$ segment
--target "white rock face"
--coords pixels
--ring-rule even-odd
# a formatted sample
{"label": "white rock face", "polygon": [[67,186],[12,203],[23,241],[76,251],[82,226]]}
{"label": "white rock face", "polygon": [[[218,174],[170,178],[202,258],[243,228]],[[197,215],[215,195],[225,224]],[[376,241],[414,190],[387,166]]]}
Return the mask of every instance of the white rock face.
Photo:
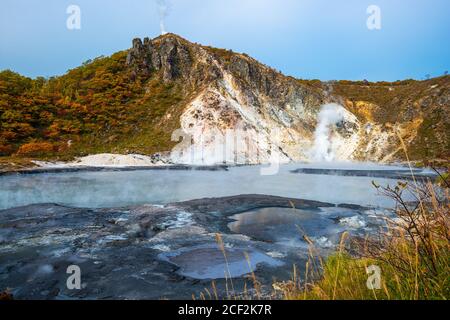
{"label": "white rock face", "polygon": [[176,163],[203,164],[207,165],[224,163],[245,164],[267,163],[276,157],[281,163],[293,160],[279,148],[284,144],[283,138],[289,130],[281,125],[263,118],[246,105],[241,105],[227,93],[223,94],[216,89],[210,88],[197,97],[189,106],[181,117],[181,127],[186,137],[186,141],[172,152],[172,161]]}
{"label": "white rock face", "polygon": [[[179,130],[171,135],[174,141],[183,140],[171,151],[170,160],[174,163],[202,165],[225,164],[258,164],[309,161],[319,162],[365,160],[381,161],[383,156],[397,151],[392,149],[392,132],[379,134],[383,128],[376,124],[368,126],[369,118],[357,117],[349,111],[358,109],[347,109],[337,103],[347,106],[348,102],[333,93],[333,83],[324,83],[318,86],[308,84],[283,75],[244,54],[230,53],[223,50],[212,50],[202,46],[195,45],[177,36],[168,36],[156,39],[153,43],[152,59],[148,63],[158,70],[163,69],[163,81],[171,81],[176,79],[189,89],[189,96],[192,100],[182,107]],[[149,54],[142,51],[142,47],[136,49],[144,61]],[[153,59],[155,55],[160,59],[155,63]]]}
{"label": "white rock face", "polygon": [[[234,82],[234,78],[223,70],[224,75],[223,80],[218,88],[212,86],[206,89],[190,103],[181,117],[181,130],[184,141],[175,148],[171,155],[171,161],[175,163],[211,165],[224,163],[232,164],[285,163],[295,161],[315,161],[350,160],[358,145],[360,126],[355,116],[341,106],[333,105],[338,111],[340,120],[320,125],[319,115],[304,110],[301,100],[294,106],[283,109],[273,105],[263,99],[261,105],[257,107],[242,93]],[[318,159],[311,155],[318,141],[324,142],[327,156],[322,159]],[[316,130],[316,140],[313,132],[304,128],[301,122],[318,123],[318,128],[325,136],[318,139]],[[337,127],[337,122],[341,122],[341,127]]]}
{"label": "white rock face", "polygon": [[199,94],[187,107],[180,120],[182,134],[185,138],[183,142],[174,149],[171,156],[171,161],[175,163],[200,164],[208,165],[225,163],[232,164],[252,164],[276,162],[283,163],[294,161],[307,160],[306,154],[311,144],[311,133],[296,125],[299,119],[311,118],[314,116],[304,112],[302,101],[287,110],[272,105],[261,97],[261,105],[257,107],[246,94],[241,92],[233,77],[219,65],[216,65],[223,74],[222,79],[218,86],[211,86]]}
{"label": "white rock face", "polygon": [[[198,63],[212,67],[216,70],[216,79],[203,88],[185,108],[180,119],[181,129],[172,136],[177,142],[181,136],[183,141],[171,151],[171,162],[196,165],[281,163],[305,161],[337,161],[352,160],[364,130],[355,116],[343,107],[335,104],[324,108],[332,108],[321,112],[319,95],[307,90],[303,91],[283,77],[279,78],[266,67],[242,56],[233,65],[239,69],[232,71],[201,47],[196,53]],[[328,113],[337,113],[337,118],[322,122],[320,118]]]}

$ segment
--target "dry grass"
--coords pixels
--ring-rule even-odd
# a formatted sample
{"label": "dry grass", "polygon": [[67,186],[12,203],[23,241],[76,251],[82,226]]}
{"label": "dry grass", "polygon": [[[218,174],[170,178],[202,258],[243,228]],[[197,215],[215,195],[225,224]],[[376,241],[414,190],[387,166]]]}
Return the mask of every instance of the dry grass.
{"label": "dry grass", "polygon": [[[437,183],[420,183],[413,179],[411,183],[400,182],[394,187],[384,187],[374,184],[381,194],[395,201],[395,217],[391,219],[386,218],[386,223],[377,236],[368,237],[362,241],[347,241],[347,234],[343,235],[338,251],[324,261],[320,258],[315,258],[314,250],[310,248],[310,259],[306,266],[305,279],[294,279],[290,284],[281,288],[286,299],[354,300],[363,299],[425,300],[436,299],[447,300],[450,296],[450,186],[447,174],[440,174]],[[381,282],[379,288],[373,289],[368,283],[370,266],[378,267],[381,272]],[[409,164],[407,147],[399,134],[401,145]],[[407,195],[413,197],[415,201],[405,201]],[[319,265],[310,263],[319,260]],[[415,177],[410,164],[411,174]],[[347,250],[349,243],[351,251]]]}
{"label": "dry grass", "polygon": [[[450,248],[449,192],[448,188],[439,188],[429,183],[421,186],[400,184],[393,188],[381,188],[381,192],[397,201],[396,218],[386,221],[386,226],[377,236],[355,241],[344,236],[336,253],[325,260],[315,257],[312,249],[304,279],[294,279],[287,285],[280,287],[286,299],[352,300],[389,299],[401,300],[446,299],[450,298]],[[381,285],[379,289],[369,289],[367,282],[369,277],[368,266],[378,266],[381,271]],[[405,192],[419,192],[418,202],[408,203],[403,200]],[[318,260],[320,265],[311,267],[311,261]]]}
{"label": "dry grass", "polygon": [[1,157],[0,155],[0,172],[6,172],[19,170],[32,168],[36,166],[31,161],[32,159],[20,157],[11,156],[5,157]]}
{"label": "dry grass", "polygon": [[[263,295],[261,286],[252,269],[248,255],[246,257],[249,264],[253,289],[249,292],[246,285],[243,294],[237,294],[234,290],[224,243],[220,234],[216,234],[216,241],[223,254],[227,267],[225,274],[226,288],[226,298],[235,300],[240,299],[283,298],[289,300],[446,300],[450,298],[450,187],[449,172],[443,173],[437,170],[438,176],[437,181],[419,182],[415,179],[405,143],[400,134],[398,136],[413,177],[412,182],[399,182],[393,187],[383,187],[373,183],[379,192],[395,201],[394,218],[383,217],[385,222],[377,234],[368,236],[364,239],[349,237],[348,233],[343,234],[336,252],[329,257],[323,258],[307,235],[302,235],[309,245],[309,258],[305,266],[305,272],[300,276],[294,264],[291,281],[273,283],[273,293]],[[212,292],[205,288],[206,294],[200,293],[200,299],[219,299],[214,281]],[[375,267],[380,271],[380,283],[375,288],[371,279]],[[415,201],[407,201],[412,196]]]}
{"label": "dry grass", "polygon": [[[395,187],[383,187],[375,185],[381,193],[395,201],[396,205],[394,218],[384,218],[385,223],[378,234],[362,239],[351,238],[347,233],[343,234],[335,254],[323,259],[313,243],[305,234],[304,238],[309,244],[309,258],[305,266],[305,271],[301,276],[294,264],[291,281],[273,283],[273,290],[272,294],[262,293],[262,287],[252,269],[248,255],[246,256],[251,272],[249,277],[252,287],[250,291],[246,285],[243,293],[236,293],[229,268],[225,270],[226,300],[281,298],[292,300],[426,300],[436,299],[447,300],[450,296],[450,218],[450,191],[448,181],[440,177],[437,183],[419,183],[415,181],[408,183],[399,182]],[[377,289],[367,285],[374,265],[381,271],[381,282]],[[213,281],[211,290],[206,288],[200,295],[201,299],[221,299],[217,292],[216,285]],[[221,235],[217,233],[216,240],[228,267],[227,253]],[[404,201],[407,194],[415,196],[415,201]]]}

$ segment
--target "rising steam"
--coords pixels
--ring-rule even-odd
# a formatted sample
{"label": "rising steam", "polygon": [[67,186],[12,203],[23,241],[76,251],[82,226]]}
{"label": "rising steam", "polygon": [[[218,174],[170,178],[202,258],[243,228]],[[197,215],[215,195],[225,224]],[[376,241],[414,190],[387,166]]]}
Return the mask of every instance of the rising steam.
{"label": "rising steam", "polygon": [[167,0],[156,0],[156,2],[158,6],[159,17],[160,21],[160,25],[161,35],[163,35],[167,33],[165,26],[165,20],[168,14],[169,10],[169,4]]}
{"label": "rising steam", "polygon": [[337,104],[332,103],[323,105],[319,114],[318,115],[318,124],[314,135],[315,137],[314,143],[312,148],[310,152],[310,160],[317,162],[330,162],[335,159],[335,155],[333,149],[331,138],[331,127],[336,124],[344,120],[345,110],[343,107]]}

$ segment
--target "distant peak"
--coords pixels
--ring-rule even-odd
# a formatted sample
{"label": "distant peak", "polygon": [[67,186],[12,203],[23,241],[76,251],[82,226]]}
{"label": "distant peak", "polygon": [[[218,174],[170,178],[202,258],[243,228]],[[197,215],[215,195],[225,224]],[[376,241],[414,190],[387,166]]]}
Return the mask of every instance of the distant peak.
{"label": "distant peak", "polygon": [[154,39],[161,38],[177,38],[185,40],[185,39],[178,35],[174,33],[166,33],[162,35],[160,35]]}
{"label": "distant peak", "polygon": [[191,43],[191,42],[184,38],[176,34],[172,33],[165,33],[167,34],[160,35],[151,40],[152,41],[157,42],[171,40],[176,40],[181,41],[187,43]]}

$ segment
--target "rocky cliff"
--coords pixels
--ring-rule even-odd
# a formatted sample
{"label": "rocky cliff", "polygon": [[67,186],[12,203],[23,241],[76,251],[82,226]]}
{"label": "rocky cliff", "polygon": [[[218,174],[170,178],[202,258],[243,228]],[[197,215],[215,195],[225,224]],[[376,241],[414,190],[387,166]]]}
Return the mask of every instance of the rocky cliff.
{"label": "rocky cliff", "polygon": [[[448,76],[424,81],[407,81],[374,83],[342,81],[327,82],[300,80],[286,76],[244,54],[195,44],[173,34],[167,34],[153,39],[134,39],[129,50],[91,61],[63,76],[47,80],[39,79],[33,80],[5,73],[0,74],[0,109],[2,120],[2,133],[0,137],[0,153],[11,155],[62,157],[104,152],[153,154],[157,152],[168,154],[173,162],[210,164],[215,163],[262,163],[275,160],[283,162],[294,161],[357,160],[387,162],[405,159],[405,147],[411,159],[449,159],[449,95],[450,81]],[[45,151],[41,150],[45,143],[50,144]]]}
{"label": "rocky cliff", "polygon": [[[301,81],[283,75],[244,54],[193,44],[175,35],[170,34],[151,40],[146,38],[143,43],[138,39],[133,40],[133,47],[128,54],[127,63],[136,73],[147,74],[158,73],[162,82],[181,82],[192,98],[184,106],[180,116],[180,127],[190,143],[181,144],[174,155],[173,161],[200,163],[230,162],[247,163],[267,162],[275,157],[283,162],[291,161],[312,160],[316,143],[325,143],[325,158],[315,160],[365,160],[386,162],[404,158],[403,142],[413,158],[423,152],[421,146],[427,145],[427,141],[435,145],[434,156],[445,157],[448,149],[449,82],[448,77],[422,82],[412,81],[408,82],[371,84],[346,82],[320,83],[309,81]],[[333,104],[340,115],[337,120],[325,124],[325,132],[318,132],[321,108],[327,104]],[[434,141],[430,141],[424,136],[430,123],[436,129]],[[380,94],[384,100],[373,98]]]}

